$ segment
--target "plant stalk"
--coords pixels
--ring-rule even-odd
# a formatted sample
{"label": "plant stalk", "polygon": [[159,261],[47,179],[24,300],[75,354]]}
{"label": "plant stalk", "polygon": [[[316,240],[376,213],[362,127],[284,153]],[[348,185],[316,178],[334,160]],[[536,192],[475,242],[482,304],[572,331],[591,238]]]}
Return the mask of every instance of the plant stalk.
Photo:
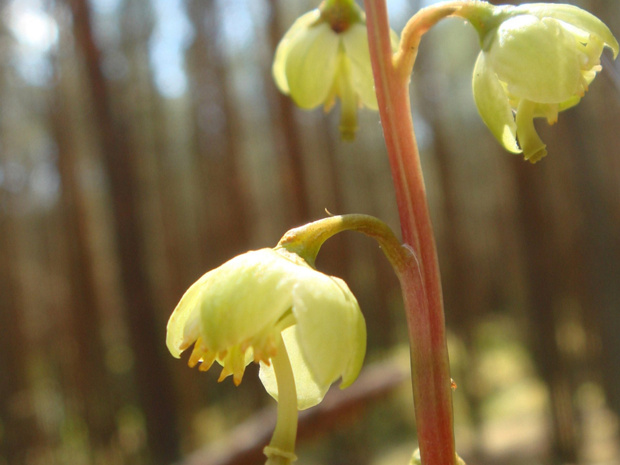
{"label": "plant stalk", "polygon": [[410,246],[418,260],[411,263],[399,273],[410,338],[413,394],[421,460],[424,465],[454,465],[456,461],[453,426],[452,392],[440,276],[434,236],[428,208],[426,192],[412,120],[409,93],[409,81],[420,38],[434,23],[451,14],[464,2],[442,4],[422,10],[408,23],[406,41],[404,30],[401,49],[396,55],[392,55],[386,0],[364,0],[367,18],[370,53],[381,120],[394,183],[403,239],[404,243]]}

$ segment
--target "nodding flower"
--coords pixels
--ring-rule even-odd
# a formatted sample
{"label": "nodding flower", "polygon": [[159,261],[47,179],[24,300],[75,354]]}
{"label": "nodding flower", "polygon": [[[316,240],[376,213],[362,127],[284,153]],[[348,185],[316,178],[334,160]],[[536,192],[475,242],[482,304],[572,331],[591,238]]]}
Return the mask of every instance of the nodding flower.
{"label": "nodding flower", "polygon": [[618,42],[604,23],[590,13],[572,5],[539,3],[496,7],[485,2],[474,2],[461,10],[460,15],[469,20],[478,30],[482,47],[475,66],[473,77],[473,93],[480,115],[493,134],[506,149],[513,153],[523,153],[524,158],[534,164],[547,154],[546,147],[535,130],[533,118],[545,117],[550,125],[557,121],[558,113],[577,104],[584,95],[597,73],[601,70],[600,57],[605,46],[612,49],[615,59],[619,50]]}
{"label": "nodding flower", "polygon": [[298,18],[282,39],[277,48],[273,65],[273,75],[277,85],[282,92],[289,95],[298,106],[305,109],[310,109],[323,105],[328,112],[339,98],[341,105],[340,132],[343,139],[352,141],[358,128],[357,121],[357,108],[366,107],[374,110],[378,109],[374,85],[364,13],[352,0],[326,0],[316,9],[309,12]]}
{"label": "nodding flower", "polygon": [[277,420],[271,441],[264,449],[268,465],[287,465],[296,460],[295,451],[298,411],[320,403],[330,386],[340,379],[340,388],[346,388],[359,376],[366,350],[366,325],[356,298],[343,280],[317,271],[313,265],[322,244],[333,235],[346,230],[357,230],[377,240],[392,263],[398,266],[412,258],[385,223],[366,215],[345,215],[326,218],[289,230],[273,249],[266,248],[241,254],[204,275],[187,290],[174,310],[167,324],[167,348],[178,359],[184,351],[191,349],[188,364],[206,372],[216,363],[222,366],[219,382],[231,375],[236,386],[241,383],[247,365],[252,362],[260,364],[259,377],[265,388],[278,401]]}
{"label": "nodding flower", "polygon": [[246,366],[253,361],[261,364],[261,380],[270,394],[277,398],[277,386],[271,361],[279,350],[286,350],[291,361],[296,387],[298,409],[304,409],[319,403],[331,384],[342,377],[341,388],[350,385],[359,374],[366,349],[366,329],[364,319],[356,300],[344,281],[315,270],[299,256],[279,246],[274,249],[264,249],[247,252],[232,259],[204,275],[188,289],[170,317],[167,328],[167,346],[172,355],[179,358],[181,353],[194,345],[188,364],[205,372],[216,362],[222,366],[220,381],[231,375],[235,384],[241,383]]}

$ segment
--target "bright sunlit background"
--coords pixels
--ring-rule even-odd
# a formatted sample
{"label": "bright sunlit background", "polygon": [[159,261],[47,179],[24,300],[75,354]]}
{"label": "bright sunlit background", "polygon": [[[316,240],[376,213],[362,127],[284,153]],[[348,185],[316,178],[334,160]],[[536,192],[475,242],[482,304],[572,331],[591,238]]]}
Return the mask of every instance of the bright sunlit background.
{"label": "bright sunlit background", "polygon": [[[272,430],[274,403],[259,383],[252,365],[238,389],[229,380],[217,384],[218,372],[199,373],[165,351],[165,323],[184,290],[207,270],[246,250],[275,245],[285,230],[332,213],[368,213],[400,230],[378,114],[361,109],[358,138],[350,144],[338,139],[338,112],[302,111],[277,91],[270,73],[276,43],[296,18],[319,3],[312,0],[10,0],[0,3],[0,368],[0,465],[91,465],[262,464],[261,450]],[[550,155],[535,167],[502,150],[479,119],[471,93],[471,72],[480,47],[471,26],[449,18],[424,37],[412,81],[412,106],[441,262],[453,376],[457,449],[469,464],[620,464],[618,415],[620,411],[620,148],[620,65],[605,52],[602,71],[579,106],[561,114],[556,126],[538,125]],[[406,465],[417,443],[408,373],[407,337],[397,281],[374,242],[348,233],[330,240],[319,255],[318,269],[345,278],[359,300],[368,325],[369,349],[364,374],[349,390],[330,392],[326,406],[310,410],[300,420],[299,464]],[[593,11],[620,36],[620,2],[585,0],[568,2]],[[392,28],[399,32],[414,11],[433,2],[388,0]]]}

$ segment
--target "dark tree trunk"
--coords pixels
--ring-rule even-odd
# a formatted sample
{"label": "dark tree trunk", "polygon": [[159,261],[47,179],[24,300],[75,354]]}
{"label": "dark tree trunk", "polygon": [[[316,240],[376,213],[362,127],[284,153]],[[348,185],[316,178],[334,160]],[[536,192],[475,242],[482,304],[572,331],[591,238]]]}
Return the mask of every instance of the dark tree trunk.
{"label": "dark tree trunk", "polygon": [[73,16],[74,34],[86,65],[86,76],[90,88],[95,120],[99,138],[103,162],[109,183],[116,244],[120,270],[120,281],[132,346],[135,357],[135,373],[138,393],[146,422],[148,446],[153,464],[167,464],[179,457],[179,443],[177,417],[175,409],[175,394],[170,374],[162,360],[162,354],[165,349],[165,329],[157,317],[147,276],[144,242],[140,229],[140,209],[136,189],[137,168],[134,164],[128,133],[114,117],[109,92],[101,67],[101,53],[94,39],[91,24],[90,9],[87,0],[71,0],[70,4]]}
{"label": "dark tree trunk", "polygon": [[187,8],[196,34],[189,53],[190,79],[190,92],[194,106],[195,138],[197,162],[197,184],[200,188],[200,195],[204,202],[199,204],[198,214],[203,220],[201,235],[201,243],[204,247],[202,255],[210,266],[215,266],[237,254],[244,249],[249,239],[251,226],[254,222],[249,187],[245,182],[241,168],[241,119],[233,100],[233,90],[227,75],[228,71],[219,37],[221,23],[216,4],[213,0],[192,0]]}
{"label": "dark tree trunk", "polygon": [[[282,161],[280,172],[283,185],[283,189],[292,208],[291,214],[289,218],[291,224],[301,224],[311,220],[310,213],[308,188],[305,177],[303,162],[303,147],[300,140],[298,127],[295,120],[294,105],[290,97],[279,92],[272,77],[271,60],[265,65],[265,82],[266,92],[272,103],[272,120],[279,137],[277,146]],[[270,9],[267,27],[269,43],[273,57],[277,46],[286,30],[280,23],[278,16],[279,0],[269,0]]]}
{"label": "dark tree trunk", "polygon": [[87,223],[89,217],[85,200],[77,179],[77,160],[66,120],[67,110],[62,103],[65,96],[58,95],[50,115],[51,125],[59,150],[58,165],[61,182],[61,212],[65,229],[64,240],[67,254],[68,278],[70,300],[67,311],[76,349],[72,369],[72,382],[73,399],[77,404],[79,414],[83,415],[89,429],[89,438],[93,449],[101,449],[109,446],[116,430],[114,402],[105,362],[102,334],[101,306],[97,298],[97,290],[94,272],[95,266],[90,250],[89,237],[92,230]]}
{"label": "dark tree trunk", "polygon": [[14,253],[16,246],[12,239],[15,234],[12,217],[6,210],[6,203],[2,202],[4,208],[0,217],[0,263],[6,264],[0,267],[0,328],[3,328],[0,340],[0,415],[2,421],[2,439],[0,443],[0,459],[9,464],[26,464],[29,452],[40,446],[41,435],[31,406],[34,401],[31,394],[31,387],[28,379],[29,337],[23,330],[22,313],[19,300],[19,287],[15,274],[17,257]]}
{"label": "dark tree trunk", "polygon": [[549,179],[545,177],[545,166],[534,167],[515,156],[513,162],[516,174],[520,210],[519,214],[521,231],[525,246],[525,271],[527,278],[528,303],[531,347],[541,378],[546,382],[550,394],[552,422],[551,452],[554,463],[575,463],[577,459],[578,441],[575,412],[572,400],[572,388],[568,374],[569,370],[557,344],[557,323],[560,302],[564,296],[566,283],[564,273],[572,264],[565,250],[558,246],[558,232],[554,227],[553,204],[544,200],[551,194],[541,186],[548,185]]}

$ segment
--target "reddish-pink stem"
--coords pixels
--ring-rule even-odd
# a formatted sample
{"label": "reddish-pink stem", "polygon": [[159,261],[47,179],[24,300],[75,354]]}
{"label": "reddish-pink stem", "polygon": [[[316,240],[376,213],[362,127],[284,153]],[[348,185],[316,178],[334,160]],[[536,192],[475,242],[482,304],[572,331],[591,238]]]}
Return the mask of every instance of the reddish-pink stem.
{"label": "reddish-pink stem", "polygon": [[[382,125],[392,173],[400,218],[403,241],[413,248],[418,261],[404,270],[399,277],[401,284],[410,337],[412,365],[412,380],[418,437],[422,463],[426,465],[455,465],[455,459],[451,383],[440,277],[434,237],[427,204],[426,193],[414,131],[409,101],[409,74],[403,73],[401,66],[395,66],[392,54],[386,5],[385,0],[365,0],[370,51]],[[409,50],[414,57],[417,50]]]}

